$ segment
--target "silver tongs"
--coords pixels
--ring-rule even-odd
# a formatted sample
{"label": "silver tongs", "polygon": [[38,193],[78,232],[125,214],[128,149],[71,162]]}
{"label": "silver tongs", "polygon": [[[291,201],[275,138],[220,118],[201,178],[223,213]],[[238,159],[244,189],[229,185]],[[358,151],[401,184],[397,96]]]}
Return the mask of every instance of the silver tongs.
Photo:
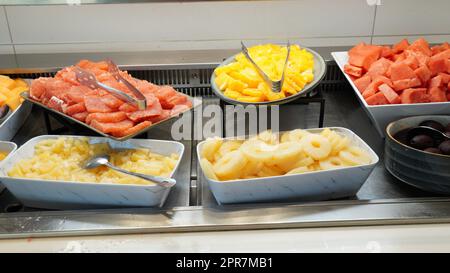
{"label": "silver tongs", "polygon": [[[125,82],[125,81],[131,86],[132,86],[129,82],[124,79],[119,75],[123,79],[124,84],[136,95],[137,99],[120,90],[114,88],[104,84],[98,81],[93,73],[75,66],[75,71],[77,79],[79,83],[92,89],[100,88],[105,90],[122,100],[126,101],[136,106],[140,110],[145,110],[147,106],[146,98],[142,93],[133,86],[134,89],[130,88]],[[116,77],[113,72],[113,76]]]}
{"label": "silver tongs", "polygon": [[133,93],[138,99],[137,101],[138,107],[141,111],[142,110],[146,109],[147,105],[145,96],[134,86],[127,80],[123,77],[121,76],[120,71],[118,67],[112,60],[109,59],[105,61],[107,62],[109,71],[118,82],[122,82],[129,90],[133,92]]}
{"label": "silver tongs", "polygon": [[282,74],[281,79],[277,81],[273,81],[256,63],[252,58],[249,53],[248,49],[241,40],[242,50],[242,51],[244,55],[255,67],[257,71],[263,79],[270,87],[273,92],[277,92],[277,93],[281,91],[284,81],[286,68],[288,64],[290,53],[290,43],[288,40],[287,47],[287,53],[284,65]]}

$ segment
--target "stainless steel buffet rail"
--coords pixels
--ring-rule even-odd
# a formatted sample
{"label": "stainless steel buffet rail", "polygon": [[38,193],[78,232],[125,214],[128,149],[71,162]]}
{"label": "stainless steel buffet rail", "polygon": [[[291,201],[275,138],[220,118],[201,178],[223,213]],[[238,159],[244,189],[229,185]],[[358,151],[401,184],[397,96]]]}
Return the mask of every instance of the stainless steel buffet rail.
{"label": "stainless steel buffet rail", "polygon": [[[0,214],[0,238],[119,234],[166,232],[207,231],[343,226],[432,223],[450,223],[450,198],[438,196],[415,189],[398,181],[386,172],[381,161],[356,196],[350,199],[308,203],[293,199],[288,203],[275,202],[262,204],[218,205],[200,174],[196,161],[195,149],[196,141],[183,141],[186,150],[177,178],[178,183],[171,193],[163,209],[132,208],[67,211],[48,211],[24,207],[6,190],[0,194],[0,210],[5,212]],[[382,159],[383,147],[383,139],[379,136],[334,62],[328,62],[328,72],[323,82],[318,88],[319,94],[326,101],[325,126],[335,126],[348,127],[364,139],[378,154]],[[216,64],[192,64],[161,66],[135,66],[129,71],[136,77],[149,80],[158,84],[171,84],[181,91],[191,95],[203,98],[205,104],[218,104],[219,100],[212,95],[209,85],[209,78]],[[305,103],[301,100],[280,107],[280,130],[317,127],[317,119],[319,111],[318,105]],[[42,110],[35,107],[29,118],[13,140],[19,145],[37,135],[46,134]],[[144,137],[152,138],[170,139],[170,123],[156,127]],[[11,76],[29,77],[50,76],[52,72],[31,71],[27,73],[22,72]],[[84,134],[89,132],[72,130],[63,126],[61,130],[61,134]],[[56,125],[62,126],[55,119],[51,121]]]}

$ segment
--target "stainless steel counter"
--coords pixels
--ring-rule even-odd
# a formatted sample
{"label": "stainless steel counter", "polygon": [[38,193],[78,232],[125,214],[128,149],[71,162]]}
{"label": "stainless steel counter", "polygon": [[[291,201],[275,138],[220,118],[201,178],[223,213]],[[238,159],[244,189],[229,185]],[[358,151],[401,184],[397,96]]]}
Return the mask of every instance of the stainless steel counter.
{"label": "stainless steel counter", "polygon": [[[450,222],[450,198],[427,193],[416,189],[400,182],[388,174],[381,161],[356,196],[348,199],[316,202],[305,202],[301,200],[255,204],[227,205],[219,206],[199,174],[195,158],[195,141],[185,141],[186,153],[177,176],[179,183],[169,197],[167,204],[161,209],[139,208],[67,211],[47,211],[30,208],[23,208],[8,191],[4,191],[0,196],[0,238],[51,236],[144,233],[163,232],[235,230],[244,230],[276,228],[371,225],[422,223],[439,223]],[[382,159],[383,141],[360,106],[351,88],[345,81],[334,63],[329,61],[328,73],[324,81],[317,90],[325,100],[325,126],[342,126],[353,130],[373,148]],[[219,103],[218,99],[212,96],[207,81],[216,63],[197,65],[163,65],[129,66],[136,76],[164,84],[171,81],[176,88],[191,95],[202,96],[205,104]],[[300,100],[280,107],[281,130],[317,127],[320,112],[318,103],[304,103]],[[32,114],[13,140],[20,145],[33,136],[46,134],[42,109],[35,107]],[[144,137],[168,139],[171,123],[154,128]],[[166,71],[175,70],[184,72],[189,79],[185,85],[168,76],[172,74]],[[74,131],[63,129],[63,134],[85,134],[90,133],[85,131]],[[28,76],[40,76],[35,73]]]}

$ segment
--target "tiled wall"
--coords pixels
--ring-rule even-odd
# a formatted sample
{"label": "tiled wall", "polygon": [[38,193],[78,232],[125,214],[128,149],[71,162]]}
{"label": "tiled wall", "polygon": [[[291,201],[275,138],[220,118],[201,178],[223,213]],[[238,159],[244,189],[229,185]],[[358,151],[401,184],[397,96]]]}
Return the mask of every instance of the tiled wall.
{"label": "tiled wall", "polygon": [[[239,48],[239,40],[245,40],[249,43],[285,41],[289,40],[308,46],[352,45],[360,41],[380,43],[392,43],[406,35],[413,39],[420,36],[425,36],[433,42],[449,41],[450,31],[450,0],[328,0],[274,0],[270,1],[238,1],[226,2],[216,1],[206,2],[90,5],[72,6],[5,6],[0,9],[0,53],[14,53],[92,52],[101,51],[135,51]],[[381,1],[381,6],[372,4]]]}

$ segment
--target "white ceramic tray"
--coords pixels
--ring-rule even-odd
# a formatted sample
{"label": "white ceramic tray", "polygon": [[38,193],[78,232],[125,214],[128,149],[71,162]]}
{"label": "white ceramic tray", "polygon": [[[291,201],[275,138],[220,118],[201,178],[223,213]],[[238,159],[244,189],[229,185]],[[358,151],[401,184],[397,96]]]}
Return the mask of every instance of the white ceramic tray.
{"label": "white ceramic tray", "polygon": [[[155,185],[131,185],[99,183],[73,182],[49,180],[14,178],[9,177],[7,173],[17,162],[24,158],[29,158],[33,156],[35,145],[42,140],[62,137],[44,135],[29,140],[7,159],[0,164],[0,180],[10,192],[26,206],[31,207],[53,209],[74,209],[108,207],[150,207],[163,205],[171,189]],[[181,160],[184,150],[184,145],[180,142],[145,139],[133,139],[128,141],[133,144],[141,147],[148,148],[153,152],[165,155],[169,155],[173,153],[178,154]],[[178,162],[170,176],[173,177],[178,168],[180,160]],[[90,139],[105,140],[108,138],[96,137],[89,137]],[[82,136],[63,136],[71,138],[82,138]]]}
{"label": "white ceramic tray", "polygon": [[[371,157],[372,163],[365,165],[331,170],[264,178],[244,179],[222,182],[203,177],[207,181],[212,192],[219,204],[280,201],[292,199],[306,201],[315,201],[342,198],[355,195],[364,183],[379,160],[376,154],[361,138],[351,131],[345,128],[337,127],[331,127],[330,129],[336,131],[341,135],[349,137],[353,144],[367,151]],[[200,151],[204,142],[200,142],[197,147],[198,160],[200,161]],[[323,128],[318,129],[307,129],[307,131],[314,133],[322,132]]]}
{"label": "white ceramic tray", "polygon": [[2,121],[0,121],[0,141],[9,141],[12,139],[23,124],[31,112],[32,108],[32,104],[25,101],[13,112],[9,113],[7,117]]}
{"label": "white ceramic tray", "polygon": [[[8,160],[8,159],[17,148],[17,146],[15,143],[6,141],[0,141],[0,152],[7,152],[8,154],[8,156],[3,161]],[[1,183],[0,184],[0,193],[4,190],[5,186]],[[1,160],[0,163],[2,162]]]}
{"label": "white ceramic tray", "polygon": [[435,115],[450,114],[450,102],[434,103],[408,104],[386,105],[380,105],[374,106],[368,105],[349,76],[344,71],[344,65],[348,63],[348,55],[346,51],[344,52],[332,52],[332,55],[339,67],[353,88],[362,106],[373,122],[381,136],[385,137],[385,130],[388,124],[391,122],[405,117],[417,115]]}

